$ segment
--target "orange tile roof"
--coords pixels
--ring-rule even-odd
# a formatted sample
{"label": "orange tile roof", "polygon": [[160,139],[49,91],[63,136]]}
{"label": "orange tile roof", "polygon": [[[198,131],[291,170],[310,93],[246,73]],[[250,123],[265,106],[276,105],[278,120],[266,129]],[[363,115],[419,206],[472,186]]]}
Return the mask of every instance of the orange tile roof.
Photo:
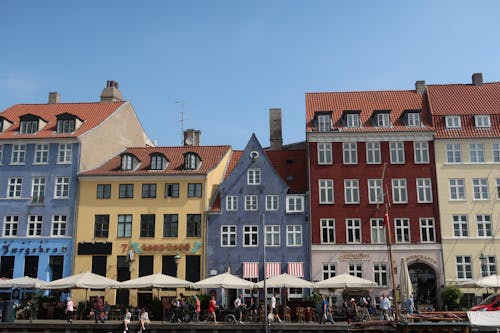
{"label": "orange tile roof", "polygon": [[[500,137],[500,82],[494,82],[481,85],[463,84],[435,85],[430,85],[427,87],[428,91],[430,110],[433,117],[436,138],[496,138]],[[447,129],[445,122],[445,115],[461,116],[461,129]],[[490,115],[491,128],[476,128],[474,115]]]}
{"label": "orange tile roof", "polygon": [[[44,138],[65,137],[77,137],[96,127],[122,106],[128,102],[120,101],[122,102],[104,103],[97,102],[93,103],[66,103],[44,104],[19,104],[12,106],[0,113],[0,117],[3,117],[14,124],[5,131],[0,134],[0,139]],[[57,116],[66,113],[72,114],[83,120],[82,124],[74,133],[55,134],[57,126]],[[36,133],[32,134],[19,134],[20,117],[27,114],[31,114],[39,117],[47,121],[46,126],[41,129]]]}
{"label": "orange tile roof", "polygon": [[[227,144],[222,146],[186,146],[164,147],[140,147],[128,148],[120,154],[115,156],[110,160],[100,167],[80,174],[86,176],[110,176],[155,175],[201,175],[205,174],[214,169],[231,147]],[[184,161],[184,153],[192,152],[198,154],[202,162],[199,170],[187,170],[183,169]],[[166,170],[150,170],[150,156],[154,153],[160,153],[164,155],[169,162]],[[133,154],[140,162],[139,166],[134,170],[126,171],[121,171],[121,156],[124,154]]]}
{"label": "orange tile roof", "polygon": [[306,150],[286,150],[282,151],[264,151],[274,167],[288,186],[291,193],[303,193],[307,191],[307,155]]}
{"label": "orange tile roof", "polygon": [[[306,93],[306,131],[311,132],[314,128],[315,113],[325,111],[332,111],[332,117],[333,127],[342,128],[342,131],[362,132],[369,131],[410,131],[429,130],[430,119],[428,115],[425,94],[418,94],[413,90],[405,91],[366,91],[344,92],[330,92]],[[391,110],[390,115],[391,122],[393,126],[381,128],[377,127],[373,127],[370,120],[374,111]],[[424,127],[406,127],[402,122],[402,116],[405,110],[422,110],[421,115],[421,121]],[[342,127],[342,118],[343,112],[348,110],[356,110],[360,111],[360,120],[363,127],[357,128]]]}
{"label": "orange tile roof", "polygon": [[231,159],[230,159],[228,167],[226,171],[224,179],[226,179],[230,174],[236,166],[238,162],[243,154],[243,151],[239,150],[233,150],[232,153]]}

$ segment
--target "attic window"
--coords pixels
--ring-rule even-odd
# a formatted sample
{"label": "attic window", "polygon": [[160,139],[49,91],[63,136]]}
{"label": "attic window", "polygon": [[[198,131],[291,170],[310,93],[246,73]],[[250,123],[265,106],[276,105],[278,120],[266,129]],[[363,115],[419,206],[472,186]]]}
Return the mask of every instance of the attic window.
{"label": "attic window", "polygon": [[375,122],[375,126],[378,127],[389,127],[391,126],[390,119],[390,110],[385,110],[387,111],[376,111],[374,116],[375,116],[374,120]]}
{"label": "attic window", "polygon": [[199,157],[196,153],[190,152],[189,152],[184,155],[184,169],[187,170],[196,170],[199,168],[201,161]]}
{"label": "attic window", "polygon": [[318,131],[323,132],[327,132],[331,131],[332,126],[331,119],[331,113],[327,113],[323,112],[321,113],[317,113],[316,118],[316,127]]}
{"label": "attic window", "polygon": [[406,123],[408,127],[419,127],[421,126],[421,122],[420,113],[419,111],[408,111],[406,114]]}
{"label": "attic window", "polygon": [[57,133],[71,133],[75,131],[76,123],[75,119],[58,119],[57,124]]}
{"label": "attic window", "polygon": [[346,111],[344,115],[345,121],[345,126],[347,127],[356,128],[360,127],[360,111]]}
{"label": "attic window", "polygon": [[136,160],[133,155],[129,154],[125,154],[122,156],[121,163],[121,170],[124,171],[128,171],[133,170],[135,165],[137,164]]}
{"label": "attic window", "polygon": [[476,115],[474,116],[475,120],[475,124],[476,128],[491,128],[491,124],[490,117],[489,115]]}
{"label": "attic window", "polygon": [[461,127],[461,120],[460,116],[445,116],[445,121],[447,130],[448,129],[460,129]]}
{"label": "attic window", "polygon": [[34,119],[31,119],[27,120],[22,120],[20,123],[20,133],[23,134],[32,134],[37,132],[38,131],[39,121]]}
{"label": "attic window", "polygon": [[152,154],[150,160],[150,170],[164,170],[168,164],[168,162],[165,157],[161,154],[155,153],[157,154]]}

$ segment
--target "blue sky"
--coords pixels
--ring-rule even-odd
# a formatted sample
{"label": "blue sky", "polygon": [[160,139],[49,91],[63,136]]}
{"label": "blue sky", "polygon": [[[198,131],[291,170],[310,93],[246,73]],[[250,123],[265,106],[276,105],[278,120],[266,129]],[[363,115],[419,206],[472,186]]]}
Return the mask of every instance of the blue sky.
{"label": "blue sky", "polygon": [[0,110],[19,103],[47,103],[48,91],[59,91],[62,102],[96,102],[107,80],[118,81],[124,98],[131,102],[149,136],[163,146],[181,144],[180,102],[184,103],[184,128],[194,128],[202,131],[202,145],[230,144],[236,149],[242,149],[254,132],[265,147],[269,144],[268,109],[278,107],[283,111],[283,137],[286,144],[305,140],[305,93],[318,91],[401,90],[414,89],[415,80],[424,80],[428,83],[469,83],[473,72],[482,72],[485,82],[500,81],[500,19],[500,1],[421,0],[417,1],[252,0],[198,0],[161,1],[97,0],[74,1],[0,0]]}

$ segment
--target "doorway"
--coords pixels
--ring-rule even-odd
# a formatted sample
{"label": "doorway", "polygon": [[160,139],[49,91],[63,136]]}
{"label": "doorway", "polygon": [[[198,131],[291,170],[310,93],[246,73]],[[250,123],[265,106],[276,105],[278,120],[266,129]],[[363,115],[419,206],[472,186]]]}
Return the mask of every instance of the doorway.
{"label": "doorway", "polygon": [[415,297],[414,299],[416,308],[426,308],[431,307],[434,309],[436,309],[438,305],[437,290],[437,279],[435,270],[429,265],[424,263],[418,262],[418,263],[409,264],[408,268],[414,291]]}

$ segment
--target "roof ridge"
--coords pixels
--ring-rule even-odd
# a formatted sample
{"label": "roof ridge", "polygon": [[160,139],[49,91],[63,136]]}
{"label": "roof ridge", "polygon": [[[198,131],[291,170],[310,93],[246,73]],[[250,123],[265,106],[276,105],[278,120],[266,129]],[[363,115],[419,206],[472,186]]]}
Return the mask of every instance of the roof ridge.
{"label": "roof ridge", "polygon": [[392,92],[390,93],[397,92],[411,92],[416,93],[414,89],[409,89],[407,90],[362,90],[342,91],[332,91],[312,92],[306,92],[306,94],[323,94],[342,93],[367,93],[386,92]]}

